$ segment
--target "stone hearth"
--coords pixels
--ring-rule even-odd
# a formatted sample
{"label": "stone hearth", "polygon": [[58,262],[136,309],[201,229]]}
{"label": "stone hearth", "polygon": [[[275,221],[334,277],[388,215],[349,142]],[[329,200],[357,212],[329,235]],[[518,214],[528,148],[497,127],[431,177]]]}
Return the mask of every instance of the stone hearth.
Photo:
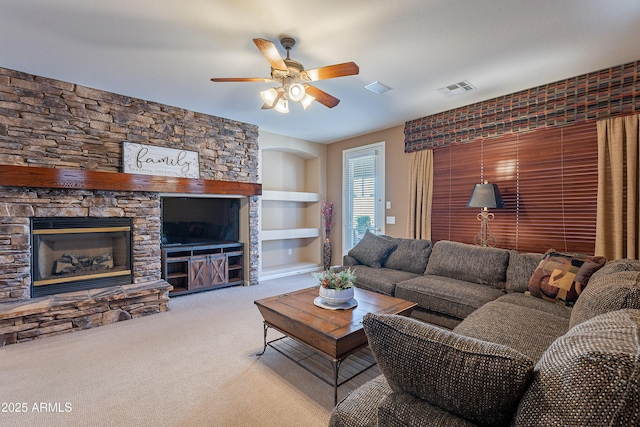
{"label": "stone hearth", "polygon": [[172,287],[163,280],[159,281],[67,293],[0,304],[0,346],[100,326],[168,310],[169,298],[168,294]]}

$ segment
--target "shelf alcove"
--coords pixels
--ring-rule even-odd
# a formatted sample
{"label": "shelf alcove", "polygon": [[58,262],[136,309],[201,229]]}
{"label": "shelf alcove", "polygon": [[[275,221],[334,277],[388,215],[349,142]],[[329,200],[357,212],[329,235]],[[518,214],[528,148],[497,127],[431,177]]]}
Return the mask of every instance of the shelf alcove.
{"label": "shelf alcove", "polygon": [[322,199],[321,193],[323,161],[322,151],[320,154],[299,149],[276,147],[262,149],[262,179],[263,188],[261,202],[261,261],[260,280],[307,272],[317,271],[322,268],[322,244],[324,237],[320,215]]}

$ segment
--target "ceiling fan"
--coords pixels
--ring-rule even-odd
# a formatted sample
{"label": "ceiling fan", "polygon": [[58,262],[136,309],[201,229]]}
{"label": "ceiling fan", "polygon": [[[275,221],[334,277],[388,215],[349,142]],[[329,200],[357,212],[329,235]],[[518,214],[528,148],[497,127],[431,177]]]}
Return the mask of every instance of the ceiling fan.
{"label": "ceiling fan", "polygon": [[279,87],[273,87],[259,93],[264,101],[263,109],[274,109],[282,113],[288,113],[288,101],[300,102],[305,110],[314,100],[330,108],[336,107],[340,100],[310,84],[310,82],[359,74],[359,66],[353,62],[347,62],[313,69],[305,70],[302,64],[290,58],[290,52],[296,42],[293,38],[285,36],[280,39],[280,43],[287,52],[287,56],[284,60],[279,53],[274,43],[266,39],[256,38],[252,40],[258,48],[267,59],[271,66],[271,78],[210,78],[214,82],[269,82],[281,83]]}

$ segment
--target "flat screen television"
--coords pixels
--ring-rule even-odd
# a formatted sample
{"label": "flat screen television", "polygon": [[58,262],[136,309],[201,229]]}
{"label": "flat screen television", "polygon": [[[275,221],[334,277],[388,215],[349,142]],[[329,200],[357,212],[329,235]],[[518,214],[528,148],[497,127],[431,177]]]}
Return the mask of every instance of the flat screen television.
{"label": "flat screen television", "polygon": [[239,222],[240,200],[233,198],[180,197],[161,197],[162,221],[162,245],[203,244],[239,241]]}

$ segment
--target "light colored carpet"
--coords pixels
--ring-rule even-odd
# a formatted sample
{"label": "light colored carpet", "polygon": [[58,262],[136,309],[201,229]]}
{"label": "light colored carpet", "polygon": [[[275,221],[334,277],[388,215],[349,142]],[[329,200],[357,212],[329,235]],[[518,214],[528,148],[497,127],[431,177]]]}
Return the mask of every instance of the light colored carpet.
{"label": "light colored carpet", "polygon": [[[261,358],[255,355],[262,350],[263,336],[262,318],[253,300],[315,285],[315,279],[309,274],[287,278],[264,281],[258,286],[229,288],[173,298],[168,312],[83,331],[7,346],[0,349],[0,426],[15,426],[326,426],[333,403],[333,388],[269,347]],[[339,398],[359,385],[379,374],[379,369],[375,367],[340,387]],[[271,329],[269,338],[277,336]]]}

